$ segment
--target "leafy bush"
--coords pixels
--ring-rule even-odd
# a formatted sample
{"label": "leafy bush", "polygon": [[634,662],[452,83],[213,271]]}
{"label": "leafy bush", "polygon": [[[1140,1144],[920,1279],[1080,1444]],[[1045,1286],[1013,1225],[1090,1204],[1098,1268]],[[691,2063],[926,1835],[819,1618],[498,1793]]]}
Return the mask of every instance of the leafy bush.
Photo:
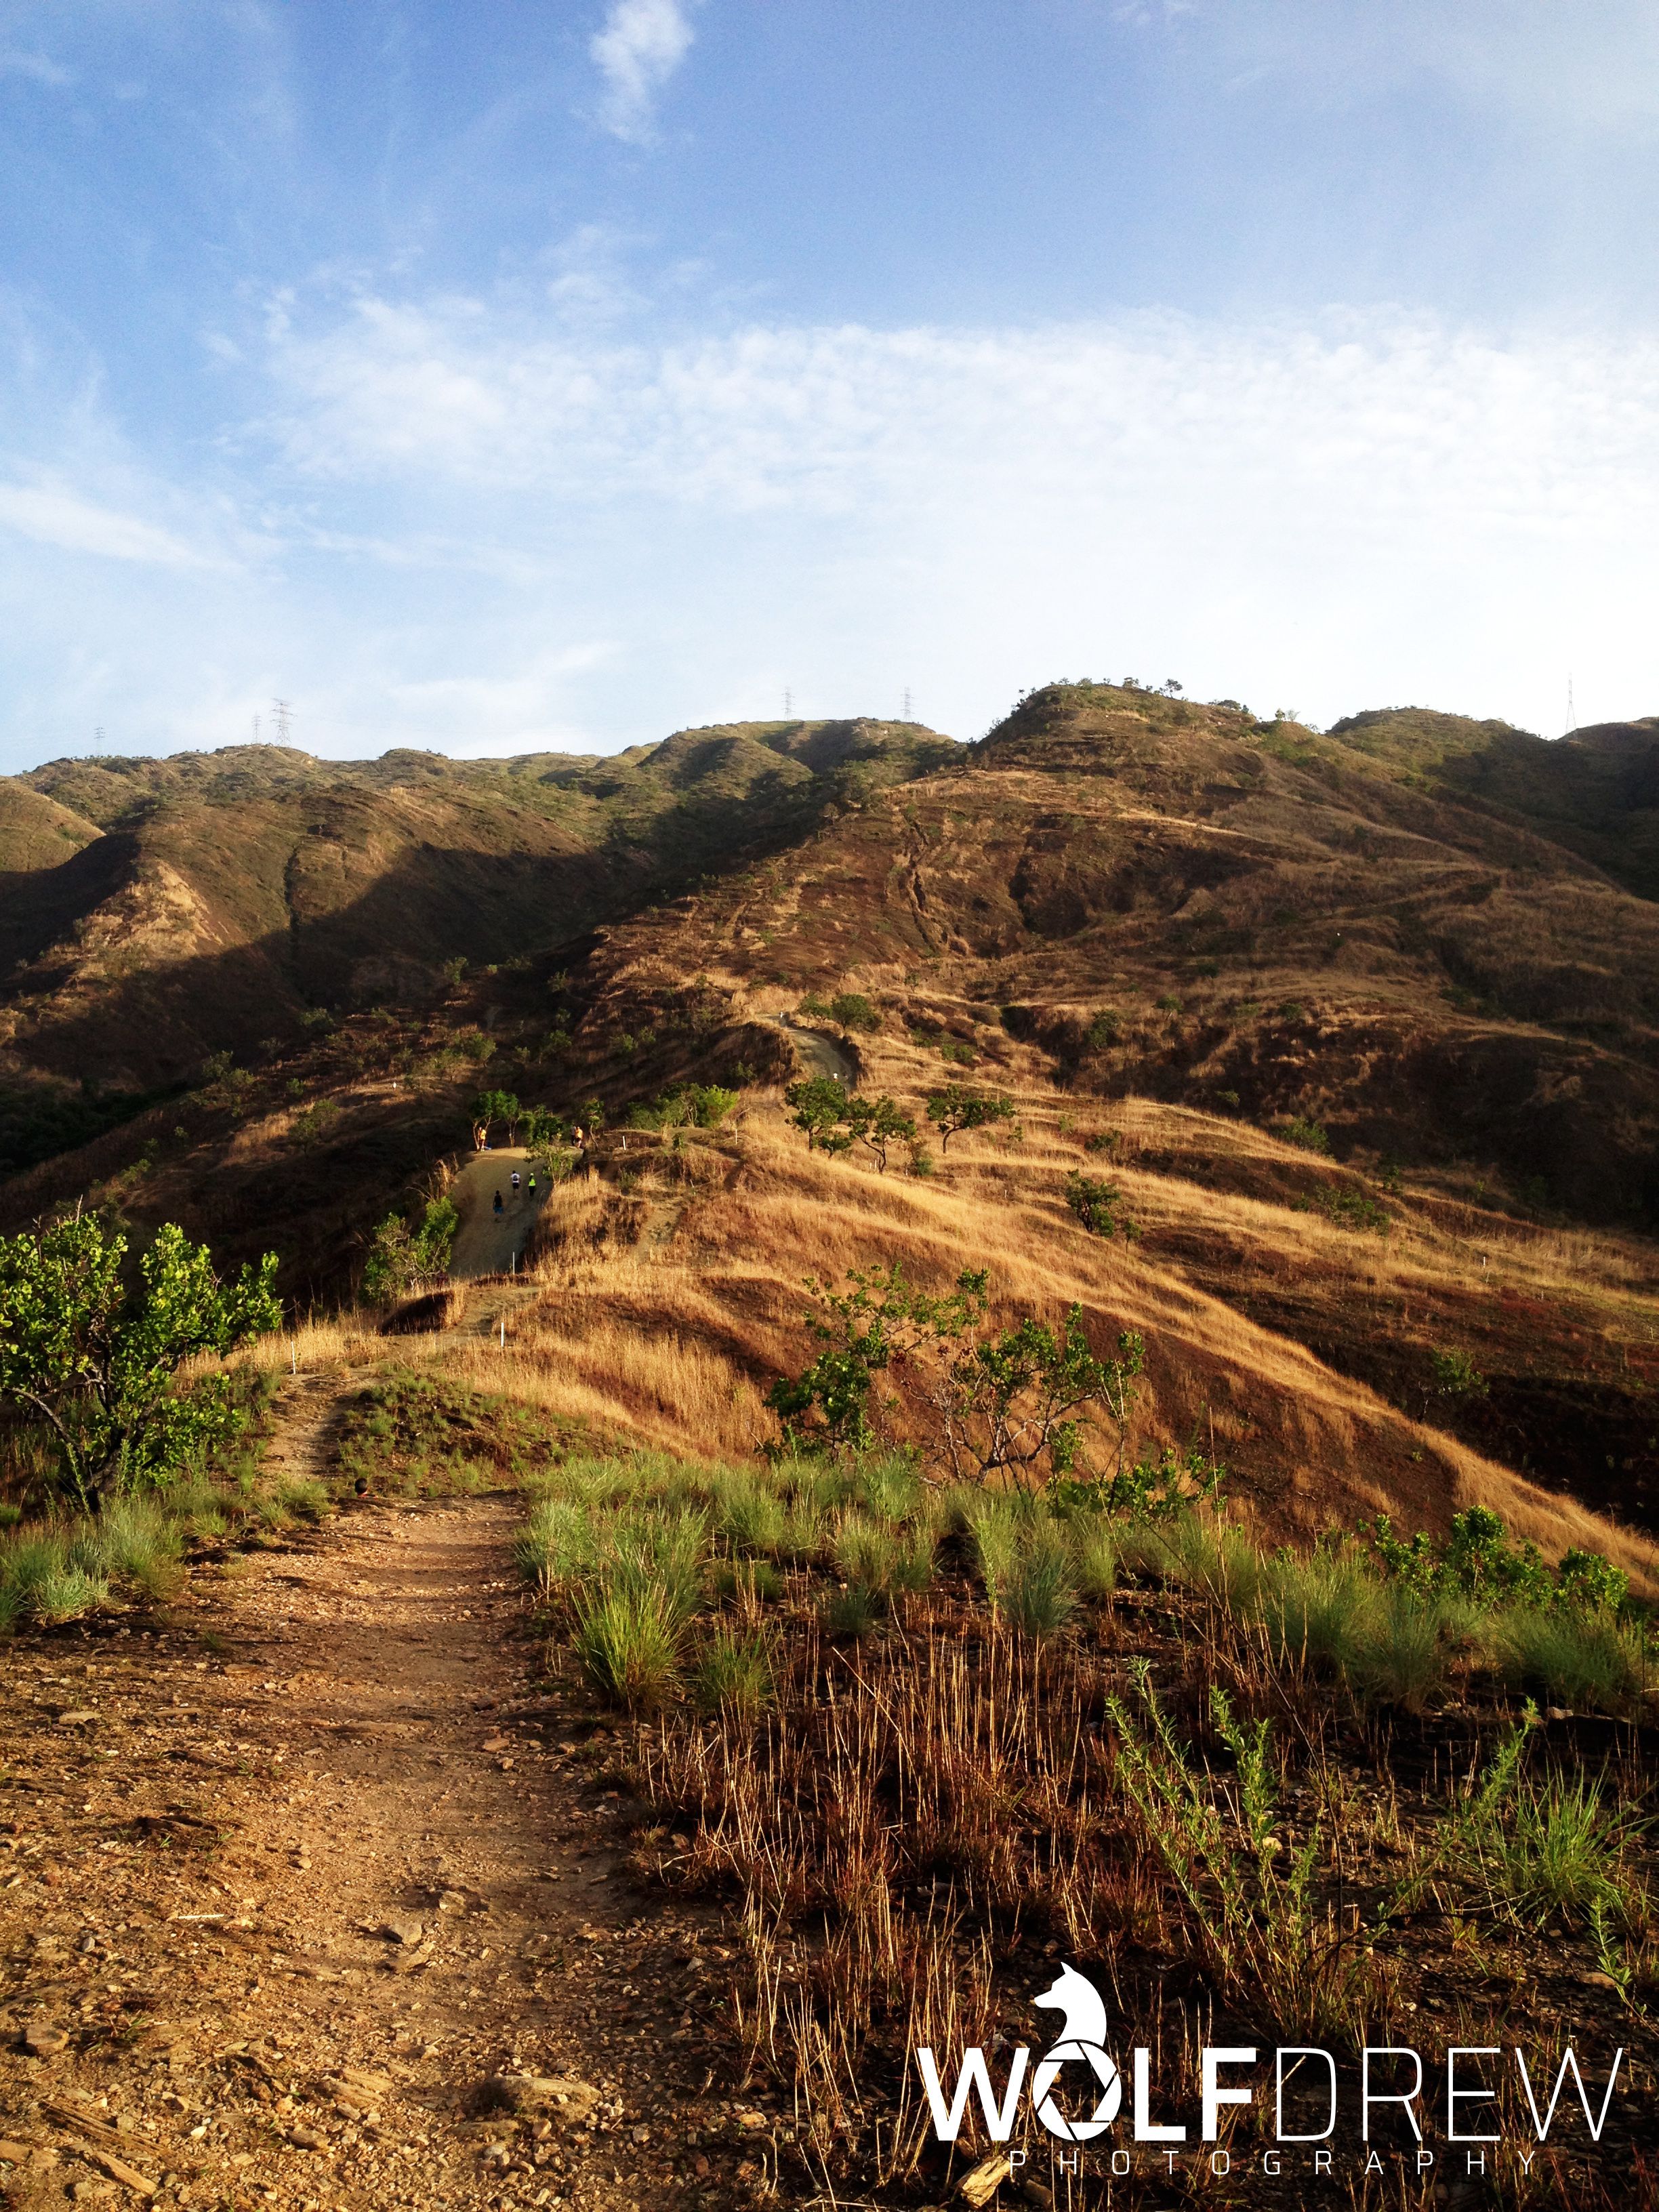
{"label": "leafy bush", "polygon": [[[1224,1465],[1193,1447],[1180,1454],[1167,1446],[1157,1460],[1143,1459],[1120,1468],[1111,1476],[1091,1479],[1065,1477],[1051,1485],[1047,1494],[1052,1509],[1064,1516],[1097,1515],[1114,1520],[1170,1521],[1200,1507],[1218,1505],[1228,1472]],[[1140,1373],[1145,1348],[1138,1336],[1128,1340],[1124,1352],[1127,1375],[1132,1378]]]}
{"label": "leafy bush", "polygon": [[872,1033],[880,1029],[882,1017],[866,995],[853,992],[842,992],[830,1001],[828,1011],[844,1029]]}
{"label": "leafy bush", "polygon": [[1461,1349],[1433,1350],[1430,1354],[1435,1389],[1438,1395],[1458,1398],[1486,1395],[1486,1382],[1469,1355]]}
{"label": "leafy bush", "polygon": [[0,1395],[48,1425],[57,1449],[56,1486],[88,1506],[124,1486],[169,1480],[188,1458],[234,1432],[233,1385],[225,1375],[207,1376],[187,1389],[175,1387],[175,1376],[186,1360],[203,1352],[221,1354],[280,1324],[281,1309],[275,1294],[276,1254],[244,1267],[233,1284],[219,1281],[207,1246],[191,1246],[176,1224],[164,1224],[139,1262],[136,1291],[124,1282],[126,1237],[108,1233],[95,1216],[78,1214],[37,1231],[0,1239]]}
{"label": "leafy bush", "polygon": [[1392,1218],[1385,1208],[1363,1190],[1353,1188],[1337,1190],[1324,1190],[1316,1194],[1311,1201],[1312,1207],[1340,1227],[1388,1235]]}
{"label": "leafy bush", "polygon": [[1108,1238],[1121,1231],[1126,1238],[1132,1239],[1138,1234],[1134,1223],[1127,1217],[1120,1218],[1117,1210],[1123,1200],[1120,1186],[1103,1179],[1086,1176],[1075,1170],[1067,1176],[1065,1191],[1067,1206],[1091,1233]]}
{"label": "leafy bush", "polygon": [[1119,1337],[1115,1358],[1101,1359],[1088,1344],[1079,1306],[1070,1308],[1058,1329],[1033,1317],[994,1332],[986,1326],[988,1273],[965,1269],[951,1291],[939,1296],[917,1290],[897,1263],[884,1269],[848,1271],[849,1291],[838,1293],[812,1283],[817,1310],[806,1319],[823,1349],[799,1376],[775,1382],[764,1402],[781,1417],[783,1450],[810,1447],[814,1441],[868,1450],[876,1440],[870,1401],[876,1375],[889,1375],[897,1394],[875,1409],[884,1425],[906,1413],[921,1431],[921,1450],[957,1480],[1064,1475],[1073,1469],[1091,1410],[1104,1413],[1121,1434],[1144,1357],[1143,1342],[1131,1332]]}
{"label": "leafy bush", "polygon": [[409,1297],[421,1285],[442,1277],[447,1273],[459,1223],[458,1210],[447,1195],[427,1202],[419,1225],[412,1231],[400,1214],[389,1214],[376,1229],[364,1266],[362,1285],[363,1297],[371,1304],[388,1306]]}
{"label": "leafy bush", "polygon": [[[1421,1530],[1406,1544],[1395,1534],[1389,1516],[1380,1514],[1366,1530],[1384,1572],[1425,1593],[1455,1593],[1490,1602],[1510,1599],[1547,1607],[1558,1595],[1558,1587],[1536,1547],[1529,1542],[1511,1546],[1500,1516],[1477,1505],[1454,1517],[1448,1538],[1440,1544]],[[1580,1588],[1584,1573],[1575,1565],[1571,1588]],[[1581,1553],[1575,1558],[1587,1561],[1597,1556]]]}
{"label": "leafy bush", "polygon": [[1316,1121],[1300,1116],[1293,1116],[1279,1125],[1276,1133],[1284,1141],[1316,1153],[1328,1155],[1330,1151],[1328,1135],[1323,1126]]}

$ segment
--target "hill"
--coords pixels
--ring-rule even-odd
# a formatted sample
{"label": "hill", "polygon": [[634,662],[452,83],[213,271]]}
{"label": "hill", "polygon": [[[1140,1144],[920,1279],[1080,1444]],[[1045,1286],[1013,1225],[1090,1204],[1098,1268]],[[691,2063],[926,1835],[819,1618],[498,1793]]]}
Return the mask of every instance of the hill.
{"label": "hill", "polygon": [[[562,764],[578,804],[670,820],[715,768],[752,793],[757,756],[820,778],[809,822],[671,896],[627,857],[539,811],[545,854],[495,860],[475,828],[467,880],[555,884],[515,891],[473,927],[507,958],[446,977],[384,887],[381,929],[420,974],[365,985],[351,905],[284,895],[304,954],[379,1005],[345,1005],[5,1187],[10,1221],[87,1193],[144,1222],[178,1218],[233,1257],[276,1243],[291,1295],[327,1301],[349,1289],[375,1219],[441,1183],[467,1138],[467,1099],[487,1083],[579,1118],[597,1097],[616,1124],[677,1081],[720,1079],[744,1088],[746,1139],[705,1190],[667,1144],[622,1132],[563,1256],[550,1365],[626,1434],[738,1448],[725,1407],[750,1405],[799,1334],[798,1281],[819,1268],[904,1255],[926,1273],[994,1261],[1012,1296],[1079,1291],[1099,1327],[1152,1326],[1158,1435],[1177,1445],[1212,1422],[1269,1522],[1304,1529],[1394,1497],[1401,1513],[1443,1520],[1460,1496],[1492,1495],[1544,1530],[1551,1493],[1658,1526],[1654,1216],[1659,910],[1530,822],[1422,784],[1422,767],[1300,727],[1117,687],[1063,685],[1031,696],[981,745],[924,758],[904,737],[851,787],[844,725],[811,736],[819,763],[738,732],[677,738],[641,763]],[[960,1139],[926,1181],[807,1157],[781,1109],[799,1048],[778,1015],[842,1039],[872,1089],[923,1115],[927,1096],[957,1079],[1012,1099],[1024,1145]],[[419,806],[441,803],[458,821],[485,778],[501,819],[524,764],[460,764],[455,781],[374,763],[386,791],[349,787],[327,804],[410,852]],[[1141,1234],[1132,1249],[1088,1236],[1065,1202],[1069,1174],[1109,1179]],[[441,909],[430,852],[418,860],[425,917]],[[64,777],[77,809],[107,811],[106,793]],[[245,800],[251,848],[277,799]]]}
{"label": "hill", "polygon": [[54,1149],[92,1092],[105,1119],[193,1078],[212,1054],[266,1058],[295,1041],[320,1011],[430,999],[447,967],[501,963],[577,935],[726,860],[787,842],[836,806],[950,756],[957,749],[917,726],[860,721],[733,726],[687,732],[609,760],[542,755],[501,762],[458,762],[401,750],[374,762],[333,763],[272,746],[168,758],[60,761],[0,784],[0,1163],[21,1166]]}

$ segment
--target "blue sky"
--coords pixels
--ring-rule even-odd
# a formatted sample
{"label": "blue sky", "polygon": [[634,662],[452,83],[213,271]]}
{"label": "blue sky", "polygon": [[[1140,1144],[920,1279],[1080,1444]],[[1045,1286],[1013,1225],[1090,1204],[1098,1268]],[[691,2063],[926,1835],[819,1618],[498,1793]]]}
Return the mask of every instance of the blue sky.
{"label": "blue sky", "polygon": [[898,713],[976,736],[1026,687],[1057,675],[1136,676],[1314,718],[1409,700],[1561,728],[1570,674],[1579,720],[1659,712],[1651,592],[1659,473],[1659,13],[1640,0],[13,0],[0,8],[0,769],[91,748],[150,751],[240,741],[289,698],[295,740],[320,753],[613,748],[687,724],[781,713]]}

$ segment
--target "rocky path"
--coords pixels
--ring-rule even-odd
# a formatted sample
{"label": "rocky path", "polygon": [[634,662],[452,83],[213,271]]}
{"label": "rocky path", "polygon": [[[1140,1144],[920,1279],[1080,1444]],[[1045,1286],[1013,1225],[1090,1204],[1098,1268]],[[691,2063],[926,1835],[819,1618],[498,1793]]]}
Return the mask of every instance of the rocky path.
{"label": "rocky path", "polygon": [[303,1543],[199,1567],[161,1625],[137,1617],[15,1644],[0,1660],[5,1759],[0,1792],[0,1945],[6,1960],[0,2069],[0,2181],[19,2207],[131,2196],[191,2207],[654,2207],[745,2203],[763,2178],[774,2118],[749,2108],[708,2033],[731,1955],[718,1923],[635,1875],[629,1854],[650,1856],[608,1764],[609,1731],[574,1685],[548,1687],[509,1556],[516,1501],[496,1498],[350,1510]]}

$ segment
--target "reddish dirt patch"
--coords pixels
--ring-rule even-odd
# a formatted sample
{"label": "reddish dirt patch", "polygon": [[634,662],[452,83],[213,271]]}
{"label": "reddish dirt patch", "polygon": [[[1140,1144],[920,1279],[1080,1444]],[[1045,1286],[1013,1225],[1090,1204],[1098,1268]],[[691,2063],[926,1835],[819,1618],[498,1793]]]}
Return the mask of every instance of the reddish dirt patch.
{"label": "reddish dirt patch", "polygon": [[[538,1654],[509,1558],[513,1505],[499,1498],[357,1510],[300,1548],[252,1555],[234,1578],[199,1570],[162,1628],[135,1620],[15,1644],[3,1657],[5,1760],[0,1777],[0,1947],[5,1955],[0,2181],[18,2206],[140,2195],[134,2175],[185,2207],[724,2205],[748,2197],[757,2125],[708,2036],[730,1954],[708,1917],[670,1905],[629,1875],[631,1806],[605,1776],[610,1736],[575,1691],[538,1694]],[[510,2073],[558,2081],[509,2111],[496,2078]]]}

